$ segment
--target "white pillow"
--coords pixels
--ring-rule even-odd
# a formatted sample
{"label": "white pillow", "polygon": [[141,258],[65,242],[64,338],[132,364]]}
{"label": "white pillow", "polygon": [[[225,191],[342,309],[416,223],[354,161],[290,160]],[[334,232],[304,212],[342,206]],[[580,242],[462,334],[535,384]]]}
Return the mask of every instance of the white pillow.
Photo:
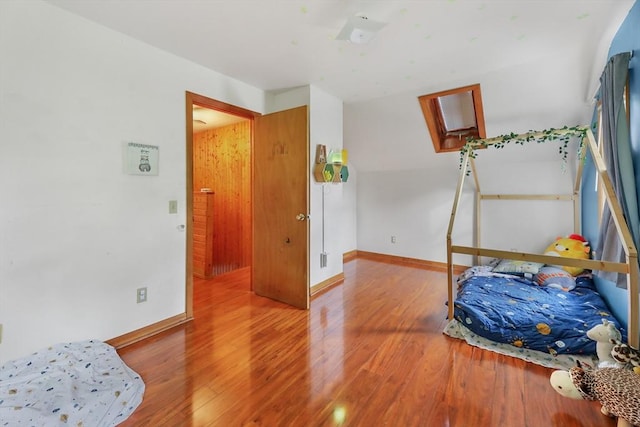
{"label": "white pillow", "polygon": [[540,269],[544,266],[544,263],[539,263],[527,261],[509,260],[502,260],[495,268],[494,266],[493,272],[500,273],[521,275],[525,274],[529,274],[533,275],[537,274]]}

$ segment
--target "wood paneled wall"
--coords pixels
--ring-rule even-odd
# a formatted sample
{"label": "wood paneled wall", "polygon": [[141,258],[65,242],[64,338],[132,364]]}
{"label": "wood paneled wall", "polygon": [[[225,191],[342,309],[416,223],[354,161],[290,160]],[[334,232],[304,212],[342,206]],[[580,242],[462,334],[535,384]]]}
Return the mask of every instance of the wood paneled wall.
{"label": "wood paneled wall", "polygon": [[208,279],[214,275],[213,249],[214,239],[214,194],[207,192],[195,192],[193,198],[193,274],[198,277]]}
{"label": "wood paneled wall", "polygon": [[193,185],[196,192],[203,188],[210,188],[214,193],[213,207],[214,211],[213,250],[213,276],[251,265],[252,234],[251,219],[251,122],[247,120],[239,123],[194,134],[193,143]]}

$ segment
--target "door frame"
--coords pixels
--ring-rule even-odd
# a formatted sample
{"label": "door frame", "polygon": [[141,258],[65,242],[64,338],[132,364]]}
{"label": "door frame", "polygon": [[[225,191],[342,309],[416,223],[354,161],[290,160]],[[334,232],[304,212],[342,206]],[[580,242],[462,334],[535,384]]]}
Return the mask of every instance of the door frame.
{"label": "door frame", "polygon": [[[254,162],[253,150],[254,144],[254,118],[262,115],[256,112],[229,104],[194,93],[186,91],[185,96],[186,142],[186,239],[185,294],[185,312],[187,320],[193,319],[193,104],[197,105],[210,109],[242,117],[250,120],[250,144],[251,180],[253,184]],[[251,202],[253,206],[253,185],[252,183],[251,188]],[[253,216],[250,221],[253,223]]]}

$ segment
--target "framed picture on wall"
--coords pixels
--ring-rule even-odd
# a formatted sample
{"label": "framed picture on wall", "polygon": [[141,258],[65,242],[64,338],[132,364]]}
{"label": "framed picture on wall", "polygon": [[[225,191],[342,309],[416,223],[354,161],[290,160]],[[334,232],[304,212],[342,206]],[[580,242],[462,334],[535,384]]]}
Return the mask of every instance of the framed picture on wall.
{"label": "framed picture on wall", "polygon": [[127,142],[124,146],[124,172],[128,174],[137,175],[158,175],[159,171],[159,146],[142,144],[131,142]]}

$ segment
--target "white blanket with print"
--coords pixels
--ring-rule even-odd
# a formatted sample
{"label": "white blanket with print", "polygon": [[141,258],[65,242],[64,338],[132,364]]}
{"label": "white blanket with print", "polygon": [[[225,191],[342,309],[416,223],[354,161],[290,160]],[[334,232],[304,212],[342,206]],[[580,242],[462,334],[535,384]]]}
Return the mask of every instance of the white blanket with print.
{"label": "white blanket with print", "polygon": [[125,420],[137,407],[142,401],[145,386],[140,376],[126,365],[117,354],[114,348],[103,342],[90,340],[81,342],[58,344],[23,358],[9,362],[0,368],[0,425],[13,426],[114,426]]}

